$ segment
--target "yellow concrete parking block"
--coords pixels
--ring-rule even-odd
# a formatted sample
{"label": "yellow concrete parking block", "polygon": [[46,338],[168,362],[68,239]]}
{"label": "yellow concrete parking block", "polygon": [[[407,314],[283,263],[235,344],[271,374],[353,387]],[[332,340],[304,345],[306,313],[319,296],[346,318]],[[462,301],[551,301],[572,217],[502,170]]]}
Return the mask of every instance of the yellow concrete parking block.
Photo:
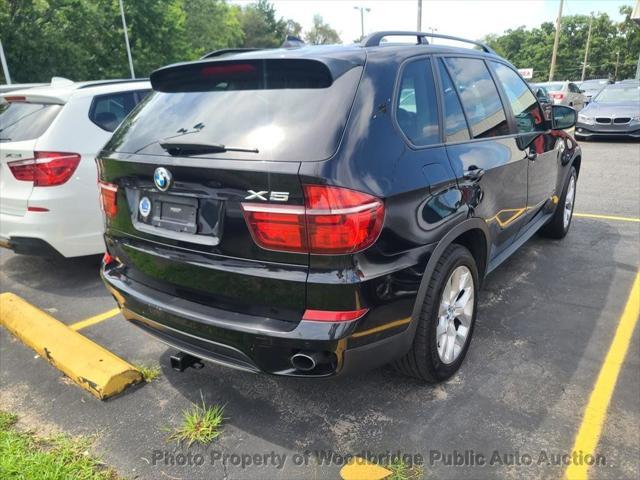
{"label": "yellow concrete parking block", "polygon": [[0,324],[4,326],[19,339],[83,388],[100,399],[106,399],[124,391],[128,386],[141,382],[142,378],[140,371],[130,364],[72,329],[43,311],[33,306],[18,296],[11,293],[1,293],[0,298]]}

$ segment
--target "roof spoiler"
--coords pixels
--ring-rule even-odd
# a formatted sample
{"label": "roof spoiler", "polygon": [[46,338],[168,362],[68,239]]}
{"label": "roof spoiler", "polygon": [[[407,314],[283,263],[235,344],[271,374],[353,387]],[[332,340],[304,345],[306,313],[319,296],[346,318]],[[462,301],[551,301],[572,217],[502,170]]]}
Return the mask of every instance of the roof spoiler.
{"label": "roof spoiler", "polygon": [[384,38],[390,36],[414,36],[417,40],[417,44],[424,45],[428,45],[427,37],[434,38],[438,38],[452,40],[472,44],[481,48],[485,53],[496,54],[496,52],[484,43],[479,42],[459,37],[434,33],[405,31],[379,31],[371,34],[364,38],[360,44],[364,47],[371,47],[380,46]]}

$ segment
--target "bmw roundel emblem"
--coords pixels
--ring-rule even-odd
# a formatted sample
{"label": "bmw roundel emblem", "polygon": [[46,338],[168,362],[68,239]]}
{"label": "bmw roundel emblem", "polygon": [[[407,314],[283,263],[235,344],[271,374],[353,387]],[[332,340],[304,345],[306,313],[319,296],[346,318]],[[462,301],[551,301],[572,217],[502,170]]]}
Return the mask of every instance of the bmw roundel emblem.
{"label": "bmw roundel emblem", "polygon": [[146,217],[150,214],[151,210],[151,203],[149,199],[145,196],[140,200],[139,205],[139,211],[142,217]]}
{"label": "bmw roundel emblem", "polygon": [[155,170],[154,175],[154,183],[157,188],[161,191],[167,191],[171,185],[172,181],[172,175],[165,167],[160,167]]}

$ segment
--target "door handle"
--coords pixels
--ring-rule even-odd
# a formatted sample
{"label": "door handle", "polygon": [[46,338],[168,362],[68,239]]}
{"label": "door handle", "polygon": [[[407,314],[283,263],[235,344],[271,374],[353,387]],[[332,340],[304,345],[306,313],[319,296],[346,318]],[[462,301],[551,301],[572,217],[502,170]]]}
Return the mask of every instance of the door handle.
{"label": "door handle", "polygon": [[484,169],[478,167],[474,165],[471,165],[468,170],[464,172],[464,178],[468,180],[479,180],[484,174],[485,173]]}
{"label": "door handle", "polygon": [[527,159],[532,161],[536,160],[537,156],[537,152],[532,148],[529,148],[526,154]]}

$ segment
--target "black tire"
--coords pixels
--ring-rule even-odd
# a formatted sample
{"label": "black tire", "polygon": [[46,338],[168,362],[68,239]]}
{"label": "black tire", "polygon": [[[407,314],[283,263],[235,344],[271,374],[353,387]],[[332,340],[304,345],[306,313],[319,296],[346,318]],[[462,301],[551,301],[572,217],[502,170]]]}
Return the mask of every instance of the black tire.
{"label": "black tire", "polygon": [[[394,368],[403,374],[432,383],[440,382],[449,378],[460,368],[469,347],[473,333],[477,311],[478,291],[479,284],[477,267],[474,258],[466,247],[456,244],[452,244],[446,248],[439,260],[429,281],[412,347],[405,356],[394,362]],[[463,265],[471,271],[474,291],[473,312],[470,325],[465,344],[458,357],[450,365],[442,362],[438,353],[438,346],[436,334],[436,329],[438,322],[438,310],[445,285],[454,269]]]}
{"label": "black tire", "polygon": [[577,190],[577,173],[574,167],[572,166],[564,186],[563,191],[555,211],[549,222],[539,231],[545,237],[556,239],[561,239],[566,236],[572,223],[573,211],[575,204],[575,190],[574,193],[574,197],[571,208],[571,217],[566,225],[564,221],[564,214],[568,188],[572,178],[575,183],[575,187]]}

